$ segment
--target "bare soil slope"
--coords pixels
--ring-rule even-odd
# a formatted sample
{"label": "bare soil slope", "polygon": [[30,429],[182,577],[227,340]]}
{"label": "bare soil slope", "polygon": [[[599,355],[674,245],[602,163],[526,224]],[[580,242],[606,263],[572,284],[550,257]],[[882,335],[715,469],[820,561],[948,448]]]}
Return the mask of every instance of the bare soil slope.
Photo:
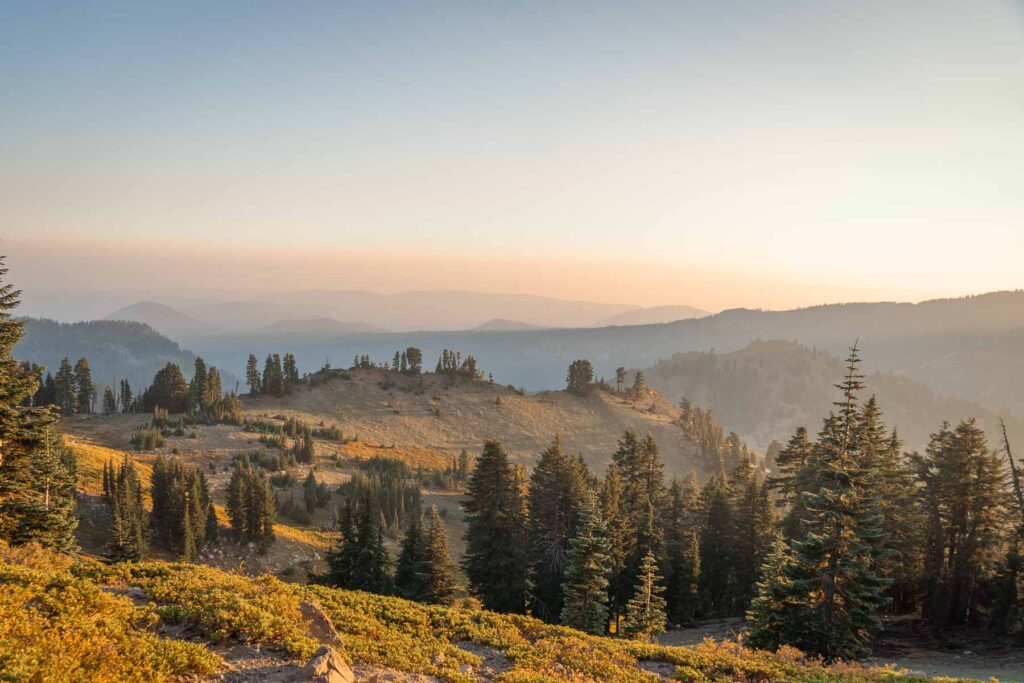
{"label": "bare soil slope", "polygon": [[358,444],[346,446],[348,456],[360,456],[359,447],[391,451],[412,461],[447,462],[463,449],[477,454],[485,440],[500,440],[516,461],[531,464],[557,433],[568,450],[580,453],[597,474],[603,472],[625,428],[655,437],[668,472],[682,476],[693,470],[704,471],[698,447],[674,422],[679,411],[658,391],[647,389],[635,400],[596,388],[584,397],[557,390],[526,396],[513,389],[496,384],[463,380],[452,383],[433,373],[413,376],[373,369],[347,371],[346,375],[279,399],[244,400],[247,414],[294,417],[310,422],[340,426],[346,438],[357,437]]}

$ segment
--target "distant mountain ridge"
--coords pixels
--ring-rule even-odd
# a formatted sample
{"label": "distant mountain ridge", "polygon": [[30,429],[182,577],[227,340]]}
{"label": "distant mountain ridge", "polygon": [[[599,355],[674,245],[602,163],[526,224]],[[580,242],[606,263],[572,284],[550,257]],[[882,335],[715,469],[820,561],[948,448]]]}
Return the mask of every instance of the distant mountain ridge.
{"label": "distant mountain ridge", "polygon": [[199,332],[205,328],[205,323],[178,310],[164,304],[151,301],[141,301],[118,310],[106,316],[103,320],[131,321],[145,324],[161,333],[174,337],[180,337]]}
{"label": "distant mountain ridge", "polygon": [[496,294],[461,291],[427,291],[385,294],[356,291],[314,291],[271,293],[256,297],[174,307],[148,300],[127,306],[107,315],[106,319],[138,320],[172,336],[189,339],[199,336],[255,331],[286,321],[332,318],[340,324],[339,333],[429,330],[501,330],[543,328],[593,327],[614,324],[629,325],[687,318],[708,313],[690,306],[661,306],[649,308],[623,304],[607,304],[519,294]]}
{"label": "distant mountain ridge", "polygon": [[689,305],[670,305],[644,308],[628,311],[608,318],[598,322],[595,327],[623,325],[641,325],[665,323],[681,320],[709,316],[710,312]]}
{"label": "distant mountain ridge", "polygon": [[494,318],[474,328],[477,331],[507,331],[537,329],[546,329],[545,326],[500,318]]}

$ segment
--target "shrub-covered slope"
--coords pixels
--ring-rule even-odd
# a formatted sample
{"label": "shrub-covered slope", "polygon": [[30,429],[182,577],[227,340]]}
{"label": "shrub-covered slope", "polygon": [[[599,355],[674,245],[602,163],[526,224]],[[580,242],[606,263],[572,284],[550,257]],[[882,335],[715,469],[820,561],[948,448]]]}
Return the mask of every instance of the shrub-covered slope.
{"label": "shrub-covered slope", "polygon": [[[47,552],[0,547],[0,680],[164,680],[208,676],[229,667],[218,653],[221,645],[243,642],[299,660],[307,657],[320,645],[303,616],[302,602],[318,603],[340,633],[349,661],[431,676],[455,683],[484,680],[511,682],[542,681],[654,682],[665,677],[685,681],[903,681],[926,680],[858,666],[827,667],[801,658],[794,650],[773,654],[708,642],[696,647],[666,647],[633,641],[589,636],[523,616],[502,615],[480,610],[426,605],[364,593],[287,584],[269,576],[248,578],[197,565],[151,562],[110,566],[88,561],[76,562]],[[197,634],[201,643],[179,639],[181,633]]]}

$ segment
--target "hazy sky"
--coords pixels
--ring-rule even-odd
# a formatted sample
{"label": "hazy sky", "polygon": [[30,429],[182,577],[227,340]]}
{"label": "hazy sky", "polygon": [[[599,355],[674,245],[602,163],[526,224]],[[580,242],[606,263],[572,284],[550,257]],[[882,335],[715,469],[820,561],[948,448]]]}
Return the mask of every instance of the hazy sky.
{"label": "hazy sky", "polygon": [[20,286],[55,289],[133,285],[294,289],[332,286],[380,291],[445,288],[524,292],[643,304],[686,303],[713,309],[738,305],[777,307],[848,298],[912,299],[1024,286],[1024,7],[1014,0],[748,2],[548,2],[534,3],[234,2],[3,2],[0,24],[0,239]]}

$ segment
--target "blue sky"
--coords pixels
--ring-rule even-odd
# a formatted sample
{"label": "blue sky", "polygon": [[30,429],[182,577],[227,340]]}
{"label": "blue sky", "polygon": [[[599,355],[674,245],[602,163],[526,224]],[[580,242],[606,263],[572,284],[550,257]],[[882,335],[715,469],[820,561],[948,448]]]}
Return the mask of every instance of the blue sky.
{"label": "blue sky", "polygon": [[[812,300],[780,293],[820,287],[897,298],[1022,286],[1019,265],[1024,257],[1024,18],[1020,2],[1003,1],[761,2],[330,3],[3,3],[0,48],[0,237],[25,254],[25,278],[48,245],[85,243],[143,250],[154,245],[204,245],[223,256],[241,245],[404,260],[494,259],[498,264],[488,288],[522,291],[531,285],[513,274],[555,262],[582,274],[594,298],[643,297],[643,265],[687,275],[667,276],[645,302],[719,305],[805,303]],[[713,276],[743,283],[725,301],[713,298]],[[603,284],[597,274],[626,259],[634,265]],[[391,286],[428,289],[435,283],[427,274]],[[101,278],[83,259],[83,274]]]}

